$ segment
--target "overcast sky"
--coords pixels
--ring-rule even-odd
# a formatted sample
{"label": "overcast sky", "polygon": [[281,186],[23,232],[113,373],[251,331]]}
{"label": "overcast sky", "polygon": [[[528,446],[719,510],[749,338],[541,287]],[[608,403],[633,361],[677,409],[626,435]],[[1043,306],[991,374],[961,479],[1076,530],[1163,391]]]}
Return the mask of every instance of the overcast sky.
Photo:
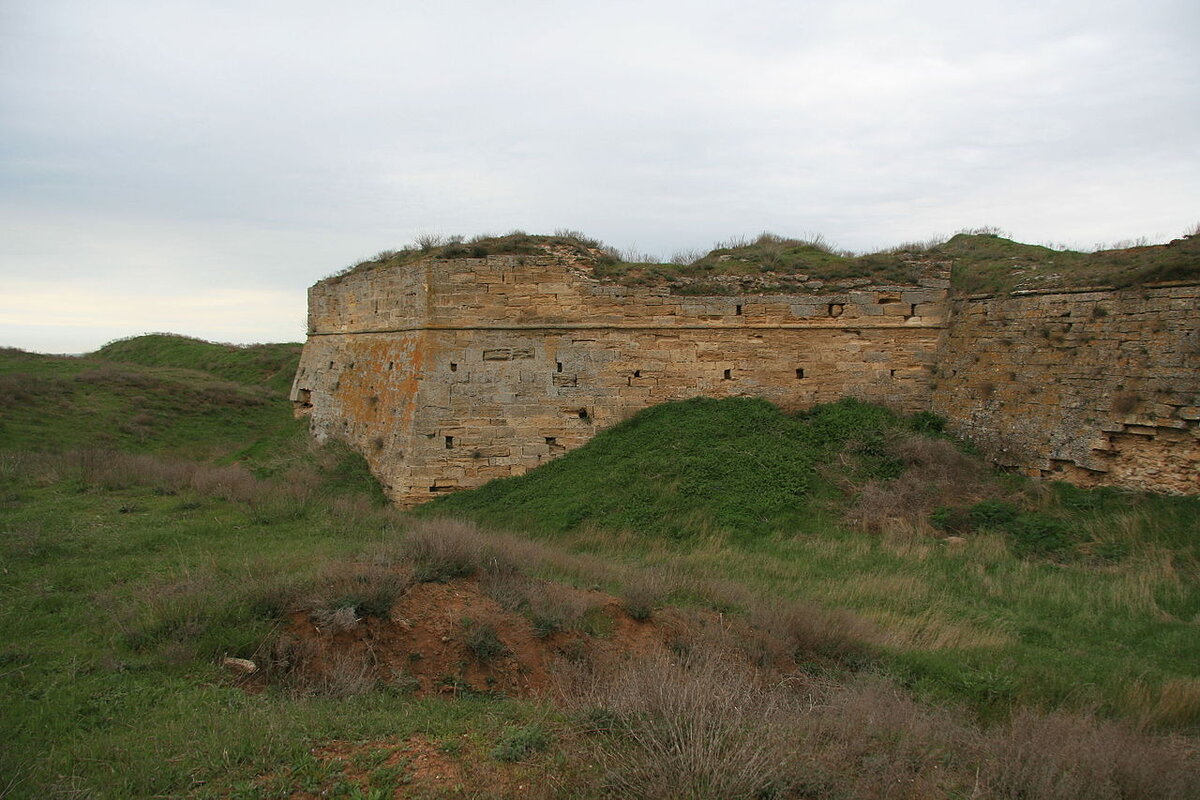
{"label": "overcast sky", "polygon": [[238,343],[303,339],[306,287],[328,273],[423,234],[583,231],[613,245],[666,255],[744,233],[821,234],[840,247],[865,250],[984,225],[999,226],[1023,241],[1087,246],[1138,237],[1167,241],[1200,223],[1200,4],[1195,0],[769,2],[509,0],[505,2],[255,2],[251,0],[0,0],[0,344],[47,352],[82,352],[121,336],[164,330]]}

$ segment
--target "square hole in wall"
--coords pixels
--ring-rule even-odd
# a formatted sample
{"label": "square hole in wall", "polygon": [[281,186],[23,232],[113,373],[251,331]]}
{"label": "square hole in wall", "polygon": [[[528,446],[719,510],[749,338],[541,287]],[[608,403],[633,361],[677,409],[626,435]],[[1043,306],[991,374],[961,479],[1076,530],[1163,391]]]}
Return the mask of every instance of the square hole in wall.
{"label": "square hole in wall", "polygon": [[450,362],[449,367],[451,372],[456,372],[458,368],[458,364],[454,362]]}
{"label": "square hole in wall", "polygon": [[732,380],[732,369],[725,369],[723,372],[723,380]]}
{"label": "square hole in wall", "polygon": [[795,375],[797,379],[803,379],[806,377],[804,368],[795,368]]}
{"label": "square hole in wall", "polygon": [[453,449],[454,445],[454,436],[445,436],[445,449]]}
{"label": "square hole in wall", "polygon": [[563,362],[556,362],[556,372],[560,373],[563,372]]}

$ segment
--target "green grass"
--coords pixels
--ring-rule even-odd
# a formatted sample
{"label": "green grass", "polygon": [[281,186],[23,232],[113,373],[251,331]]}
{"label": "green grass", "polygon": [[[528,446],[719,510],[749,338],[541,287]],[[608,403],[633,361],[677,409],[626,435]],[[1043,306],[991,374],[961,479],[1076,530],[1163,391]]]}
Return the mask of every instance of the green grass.
{"label": "green grass", "polygon": [[828,500],[837,493],[836,479],[817,468],[850,446],[860,472],[885,474],[897,467],[886,454],[869,455],[887,432],[909,429],[909,423],[878,407],[847,401],[814,409],[813,413],[790,418],[766,401],[752,398],[696,399],[648,408],[623,424],[603,432],[584,446],[524,476],[494,481],[478,489],[446,496],[424,506],[419,513],[462,514],[496,525],[563,533],[587,525],[617,531],[632,531],[639,537],[697,541],[712,536],[747,541],[778,533],[819,530],[827,523]]}
{"label": "green grass", "polygon": [[[178,337],[140,337],[104,351],[128,360],[54,357],[0,350],[0,380],[7,390],[0,425],[0,734],[0,797],[77,796],[112,798],[163,796],[226,797],[280,796],[260,775],[291,788],[327,789],[336,776],[308,753],[312,746],[334,739],[359,740],[420,734],[457,739],[469,733],[496,740],[505,726],[525,725],[532,705],[489,697],[419,701],[395,692],[375,691],[344,698],[295,696],[280,690],[246,694],[218,664],[223,656],[259,658],[296,591],[321,584],[324,569],[395,538],[399,531],[361,457],[340,446],[313,448],[270,372],[197,360],[224,348]],[[238,460],[251,472],[213,464]],[[198,370],[205,365],[227,377]]]}
{"label": "green grass", "polygon": [[[62,451],[77,448],[111,448],[132,452],[172,453],[195,458],[225,457],[252,444],[302,439],[304,425],[293,420],[276,373],[262,374],[247,363],[244,368],[262,377],[263,383],[242,383],[194,367],[201,343],[181,337],[149,336],[115,343],[100,351],[133,358],[140,352],[144,360],[162,362],[151,366],[95,356],[75,357],[39,356],[12,349],[0,349],[0,449]],[[298,355],[295,345],[278,345],[291,359],[272,369],[294,371]],[[180,364],[170,361],[171,354],[183,354]],[[234,375],[241,369],[213,367]],[[161,350],[148,345],[169,344]]]}
{"label": "green grass", "polygon": [[[8,379],[0,455],[0,797],[259,797],[351,789],[336,767],[312,757],[311,748],[332,740],[367,742],[420,734],[433,741],[470,742],[465,749],[490,763],[563,759],[564,769],[583,769],[563,753],[553,708],[474,692],[423,700],[380,686],[349,697],[304,696],[278,687],[247,694],[218,665],[223,656],[258,658],[300,595],[380,612],[389,602],[354,586],[358,572],[328,572],[384,549],[404,551],[409,518],[387,509],[361,458],[343,448],[313,449],[278,391],[197,371],[192,361],[151,366],[1,351],[0,380]],[[1036,484],[1000,474],[980,480],[980,494],[917,509],[904,525],[867,534],[845,522],[867,486],[900,487],[913,468],[902,444],[937,433],[936,418],[907,418],[850,400],[789,417],[762,400],[692,400],[650,409],[528,475],[440,499],[420,512],[473,517],[592,557],[573,579],[582,585],[604,584],[607,564],[619,575],[664,573],[646,599],[648,617],[669,601],[718,608],[726,620],[742,613],[734,591],[719,602],[704,586],[731,584],[760,598],[797,599],[852,613],[871,622],[871,663],[927,700],[961,704],[988,720],[1018,707],[1098,708],[1107,715],[1190,733],[1200,728],[1200,500]],[[143,434],[103,430],[147,407],[159,416]],[[573,568],[562,559],[529,569],[541,577],[568,577]],[[377,795],[404,780],[399,766],[377,770]],[[955,546],[933,537],[938,519],[964,540]],[[250,468],[181,463],[186,454]],[[97,445],[114,449],[98,456],[68,452]]]}
{"label": "green grass", "polygon": [[[929,426],[926,418],[904,419],[876,407],[845,400],[791,418],[761,399],[699,399],[647,409],[580,448],[530,473],[438,499],[417,513],[468,516],[490,525],[557,539],[606,558],[667,566],[693,578],[738,581],[763,596],[798,598],[853,610],[882,626],[890,670],[931,698],[967,703],[984,714],[1004,713],[1016,703],[1104,707],[1108,712],[1185,725],[1200,724],[1200,536],[1200,499],[1057,486],[1048,492],[1012,476],[993,476],[980,486],[994,497],[964,508],[963,546],[942,543],[907,524],[879,535],[867,535],[844,522],[863,486],[901,483],[905,467],[894,444]],[[1181,694],[1156,700],[1158,711],[1138,707],[1145,687]],[[941,508],[916,522],[931,534]]]}
{"label": "green grass", "polygon": [[244,346],[220,344],[174,334],[148,334],[112,341],[90,355],[94,358],[146,366],[169,366],[205,372],[231,382],[264,386],[278,392],[287,393],[294,379],[302,345],[298,343],[257,344]]}

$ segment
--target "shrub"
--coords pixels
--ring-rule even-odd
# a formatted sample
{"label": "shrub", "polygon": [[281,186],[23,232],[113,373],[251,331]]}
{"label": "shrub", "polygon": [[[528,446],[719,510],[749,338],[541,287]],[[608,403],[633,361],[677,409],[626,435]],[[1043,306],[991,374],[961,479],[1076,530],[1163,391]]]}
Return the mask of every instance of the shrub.
{"label": "shrub", "polygon": [[998,730],[991,738],[981,780],[996,799],[1038,798],[1042,800],[1092,800],[1096,798],[1136,798],[1151,800],[1200,796],[1200,765],[1195,753],[1171,747],[1169,740],[1158,740],[1117,724],[1060,712],[1046,715],[1020,709],[1007,727]]}
{"label": "shrub", "polygon": [[873,626],[864,619],[845,609],[827,609],[798,601],[756,604],[751,610],[748,617],[751,625],[784,643],[789,651],[788,656],[800,662],[808,661],[815,657],[833,659],[856,668],[862,667],[874,660],[874,648],[871,642],[878,635]]}
{"label": "shrub", "polygon": [[535,752],[542,752],[548,749],[550,745],[550,736],[544,727],[537,723],[526,726],[507,728],[491,752],[491,756],[498,761],[509,762],[517,762],[523,760]]}
{"label": "shrub", "polygon": [[458,578],[470,576],[485,568],[498,569],[501,565],[501,558],[485,546],[482,535],[474,525],[447,519],[436,519],[419,524],[409,531],[403,545],[404,556],[413,566],[418,580],[425,582],[445,582]]}
{"label": "shrub", "polygon": [[918,433],[929,434],[934,434],[943,432],[946,425],[946,419],[932,412],[922,411],[913,415],[910,419],[909,424],[912,430]]}
{"label": "shrub", "polygon": [[1020,515],[1006,528],[1014,540],[1013,549],[1017,555],[1024,556],[1063,557],[1075,545],[1076,538],[1064,521],[1035,512]]}
{"label": "shrub", "polygon": [[651,571],[644,571],[635,574],[626,584],[622,593],[622,606],[629,616],[638,621],[647,621],[669,593],[671,588],[667,578],[660,573]]}
{"label": "shrub", "polygon": [[361,621],[353,605],[346,605],[335,609],[320,609],[313,612],[311,616],[313,623],[319,629],[323,629],[335,633],[354,629]]}
{"label": "shrub", "polygon": [[937,528],[948,533],[962,533],[971,530],[972,522],[969,513],[960,508],[947,506],[939,506],[930,515],[930,522]]}
{"label": "shrub", "polygon": [[1003,529],[1012,524],[1018,514],[1018,510],[1012,504],[994,498],[981,501],[970,508],[968,517],[974,527],[989,527]]}
{"label": "shrub", "polygon": [[356,617],[387,617],[395,603],[411,586],[415,579],[414,574],[406,568],[373,564],[341,563],[327,568],[316,578],[305,605],[327,620],[346,609]]}
{"label": "shrub", "polygon": [[476,659],[482,663],[487,663],[503,655],[509,651],[500,639],[494,626],[487,622],[479,622],[467,620],[463,622],[466,628],[464,643]]}
{"label": "shrub", "polygon": [[596,604],[572,590],[553,584],[544,584],[538,592],[529,598],[527,613],[537,636],[544,638],[562,630],[577,626],[585,616]]}
{"label": "shrub", "polygon": [[624,797],[725,798],[767,796],[781,781],[791,757],[786,736],[779,735],[791,717],[800,711],[791,694],[779,686],[762,687],[747,666],[712,648],[700,648],[680,659],[660,652],[635,656],[608,673],[598,674],[582,669],[566,677],[566,702],[593,722],[592,730],[618,730],[623,735],[597,737],[594,742],[614,794]]}
{"label": "shrub", "polygon": [[[880,530],[896,519],[921,524],[928,513],[934,526],[949,531],[961,531],[969,528],[969,522],[962,518],[963,513],[950,507],[950,503],[976,497],[984,490],[986,471],[978,460],[963,452],[950,440],[919,435],[910,435],[875,445],[882,448],[882,456],[876,455],[875,459],[879,466],[867,475],[876,478],[863,486],[848,515],[850,520],[871,530]],[[900,473],[885,481],[889,469],[895,473],[897,466]]]}
{"label": "shrub", "polygon": [[480,589],[506,611],[518,611],[528,606],[533,589],[532,580],[523,573],[515,569],[497,569],[486,572],[480,579]]}

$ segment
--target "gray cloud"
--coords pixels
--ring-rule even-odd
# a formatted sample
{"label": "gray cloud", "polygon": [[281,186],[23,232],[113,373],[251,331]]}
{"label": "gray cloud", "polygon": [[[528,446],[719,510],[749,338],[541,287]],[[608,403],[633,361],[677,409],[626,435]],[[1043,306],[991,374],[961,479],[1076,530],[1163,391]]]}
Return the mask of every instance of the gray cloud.
{"label": "gray cloud", "polygon": [[[0,306],[0,340],[40,349],[90,349],[111,334],[166,328],[233,341],[299,338],[306,285],[346,264],[424,232],[465,233],[580,228],[620,246],[667,253],[737,234],[819,232],[847,248],[866,249],[982,224],[998,224],[1024,240],[1093,244],[1132,236],[1171,237],[1200,220],[1200,99],[1199,8],[1194,2],[753,2],[480,3],[253,3],[46,0],[0,6],[0,268],[9,291]],[[59,291],[71,294],[71,304],[43,308]],[[88,316],[89,301],[121,313]]]}

